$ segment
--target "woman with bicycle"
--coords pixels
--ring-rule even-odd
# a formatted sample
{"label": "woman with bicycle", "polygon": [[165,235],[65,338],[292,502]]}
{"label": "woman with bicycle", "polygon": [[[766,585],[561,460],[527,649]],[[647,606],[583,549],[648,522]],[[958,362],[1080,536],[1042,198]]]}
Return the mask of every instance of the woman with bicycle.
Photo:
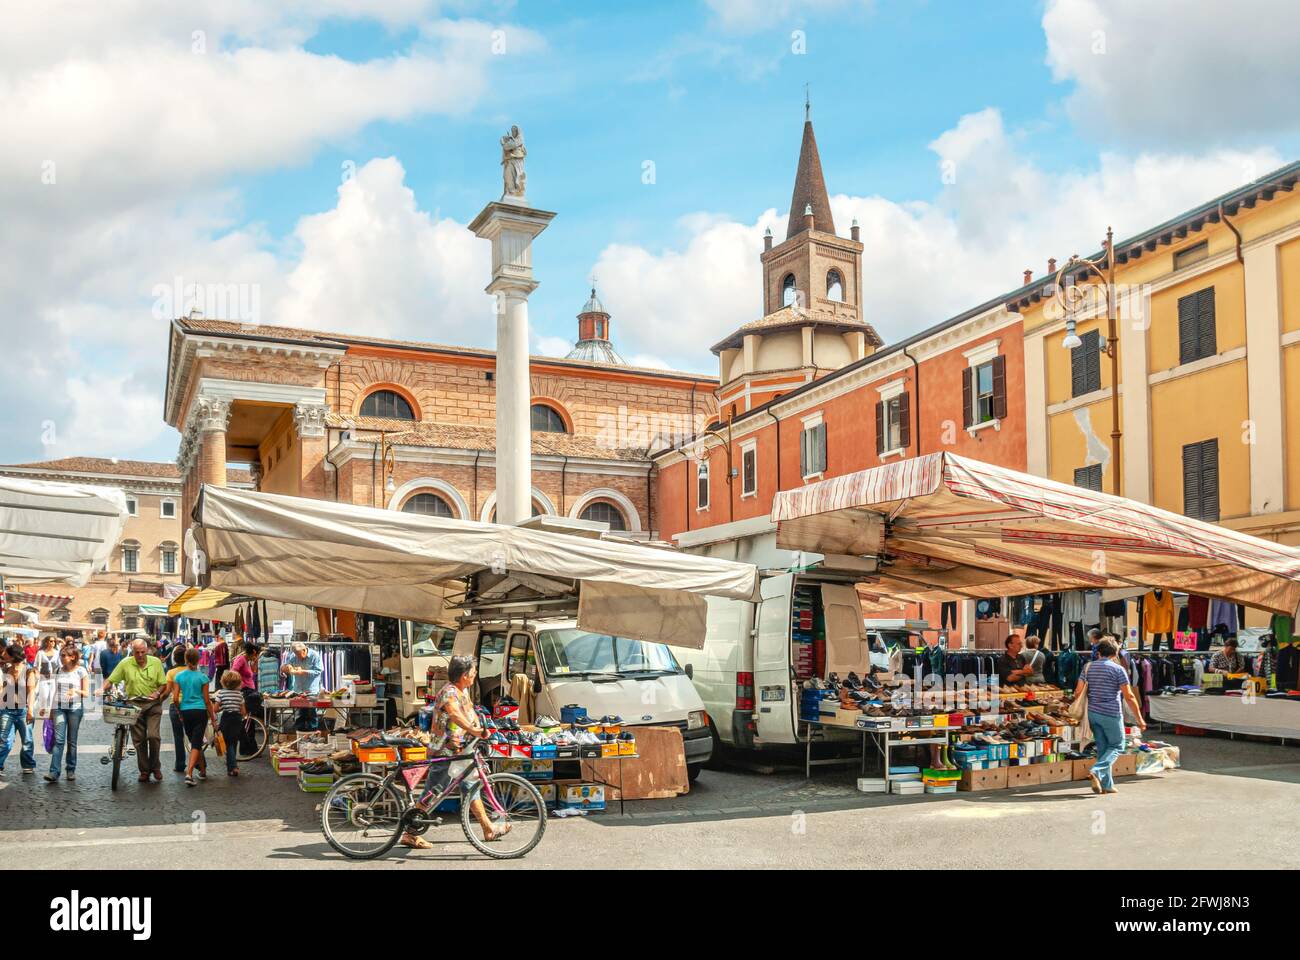
{"label": "woman with bicycle", "polygon": [[[476,665],[472,656],[452,656],[448,665],[448,682],[435,699],[429,755],[456,756],[463,749],[467,735],[481,739],[487,737],[487,732],[479,722],[469,690],[476,678]],[[422,794],[414,806],[422,812],[427,810],[427,802],[446,787],[451,777],[450,764],[440,763],[431,768]],[[512,827],[507,823],[496,829],[488,816],[482,800],[477,798],[471,805],[471,812],[481,826],[485,841],[495,841],[508,833]],[[413,849],[430,849],[433,845],[416,834],[407,831],[400,843]]]}

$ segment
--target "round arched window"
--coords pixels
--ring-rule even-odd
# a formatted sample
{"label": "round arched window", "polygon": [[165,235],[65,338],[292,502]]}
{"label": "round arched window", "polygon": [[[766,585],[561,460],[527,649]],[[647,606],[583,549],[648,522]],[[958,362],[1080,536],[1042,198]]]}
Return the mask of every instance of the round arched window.
{"label": "round arched window", "polygon": [[567,426],[563,417],[557,410],[546,404],[537,403],[531,406],[531,431],[567,433]]}
{"label": "round arched window", "polygon": [[442,497],[433,493],[419,493],[409,499],[402,505],[401,512],[413,514],[451,518],[455,519],[455,513],[449,503]]}
{"label": "round arched window", "polygon": [[[544,511],[536,500],[533,500],[531,507],[531,516],[535,517],[543,515]],[[494,505],[490,515],[490,522],[497,523],[497,511]]]}
{"label": "round arched window", "polygon": [[625,531],[627,527],[626,519],[620,510],[610,502],[598,501],[589,505],[581,512],[580,519],[590,521],[607,523],[611,531]]}
{"label": "round arched window", "polygon": [[842,302],[844,298],[844,292],[842,276],[838,270],[832,269],[827,276],[827,298],[833,301]]}
{"label": "round arched window", "polygon": [[796,280],[792,273],[786,275],[782,282],[782,306],[788,306],[794,303],[797,297]]}
{"label": "round arched window", "polygon": [[394,391],[386,390],[378,390],[368,395],[363,401],[360,410],[361,415],[381,418],[414,421],[415,417],[410,403],[402,396]]}

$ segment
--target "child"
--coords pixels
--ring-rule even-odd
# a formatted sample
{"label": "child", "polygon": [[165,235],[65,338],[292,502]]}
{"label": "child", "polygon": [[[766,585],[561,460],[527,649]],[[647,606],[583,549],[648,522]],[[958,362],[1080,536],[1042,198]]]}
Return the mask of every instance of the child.
{"label": "child", "polygon": [[225,756],[228,776],[238,777],[238,748],[242,733],[243,722],[247,715],[244,697],[241,688],[243,682],[240,674],[232,670],[227,670],[219,676],[221,689],[215,695],[219,712],[219,730],[225,742],[226,752]]}

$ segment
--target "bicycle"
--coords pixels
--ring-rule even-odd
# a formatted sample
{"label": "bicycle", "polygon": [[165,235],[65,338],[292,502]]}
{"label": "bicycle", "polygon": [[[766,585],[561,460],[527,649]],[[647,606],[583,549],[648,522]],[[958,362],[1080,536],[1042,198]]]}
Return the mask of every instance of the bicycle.
{"label": "bicycle", "polygon": [[[436,813],[437,806],[463,788],[459,814],[466,839],[481,853],[495,860],[518,859],[532,851],[541,841],[547,825],[547,811],[539,790],[526,779],[514,774],[491,772],[487,764],[487,741],[472,739],[460,756],[409,762],[402,759],[402,749],[425,746],[419,740],[381,736],[383,744],[393,749],[397,759],[393,769],[385,775],[365,772],[344,777],[332,785],[321,806],[322,830],[331,847],[350,859],[376,859],[386,854],[407,831],[418,837],[444,821]],[[429,803],[425,813],[413,806],[411,792],[422,784],[433,764],[452,763],[450,782]],[[497,840],[484,839],[481,826],[471,812],[471,803],[482,798],[494,831],[506,825],[510,830]],[[468,760],[458,769],[454,766]]]}
{"label": "bicycle", "polygon": [[238,745],[238,761],[243,762],[254,760],[261,756],[267,747],[268,735],[266,724],[261,718],[249,713],[243,722],[243,726]]}
{"label": "bicycle", "polygon": [[117,697],[111,699],[106,697],[102,709],[102,715],[105,722],[115,727],[109,754],[105,761],[112,764],[111,789],[115,791],[119,786],[121,762],[126,755],[126,747],[129,729],[137,723],[143,710],[138,704],[153,702],[150,698],[134,698],[128,699]]}

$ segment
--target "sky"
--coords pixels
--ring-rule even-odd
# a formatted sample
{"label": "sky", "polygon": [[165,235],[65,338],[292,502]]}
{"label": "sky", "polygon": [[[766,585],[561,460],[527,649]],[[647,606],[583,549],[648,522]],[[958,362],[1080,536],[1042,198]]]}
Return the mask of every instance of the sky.
{"label": "sky", "polygon": [[1300,25],[1288,0],[1056,0],[962,3],[937,0],[657,0],[653,3],[417,0],[0,0],[0,356],[0,463],[79,455],[174,460],[180,436],[161,419],[169,324],[198,284],[208,316],[451,344],[493,346],[488,246],[465,227],[501,190],[498,138],[514,123],[525,131],[529,201],[558,215],[533,246],[538,288],[529,301],[534,353],[564,355],[594,275],[619,350],[633,363],[716,374],[709,345],[761,312],[759,258],[765,228],[782,237],[808,95],[837,228],[862,225],[865,316],[890,343],[1020,285],[1023,270],[1096,249],[1109,224],[1124,238],[1299,157]]}

